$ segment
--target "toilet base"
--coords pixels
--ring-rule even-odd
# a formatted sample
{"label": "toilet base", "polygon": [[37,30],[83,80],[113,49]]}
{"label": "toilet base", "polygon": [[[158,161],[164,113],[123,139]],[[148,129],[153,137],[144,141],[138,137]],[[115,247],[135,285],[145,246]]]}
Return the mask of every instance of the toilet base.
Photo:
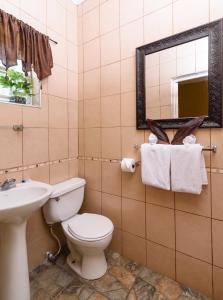
{"label": "toilet base", "polygon": [[95,255],[88,256],[84,255],[82,258],[82,262],[75,262],[72,257],[70,253],[67,258],[67,263],[74,272],[75,272],[81,277],[85,279],[92,280],[97,279],[101,277],[106,273],[107,269],[107,262],[103,251]]}

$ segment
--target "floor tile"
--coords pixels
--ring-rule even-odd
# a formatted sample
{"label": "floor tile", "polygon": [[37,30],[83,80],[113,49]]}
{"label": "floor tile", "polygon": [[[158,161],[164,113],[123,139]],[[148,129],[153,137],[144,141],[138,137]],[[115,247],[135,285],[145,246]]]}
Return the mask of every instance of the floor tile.
{"label": "floor tile", "polygon": [[30,273],[31,300],[208,300],[209,298],[192,289],[181,284],[159,273],[154,272],[148,268],[126,258],[110,250],[106,252],[108,266],[108,270],[104,276],[96,280],[86,280],[80,277],[70,269],[66,263],[66,256],[62,254],[54,264],[46,263],[40,266]]}
{"label": "floor tile", "polygon": [[124,286],[114,277],[108,273],[106,273],[102,278],[92,281],[92,287],[94,288],[98,291],[102,293],[111,291],[116,290],[122,289]]}
{"label": "floor tile", "polygon": [[144,281],[140,278],[137,278],[135,283],[134,286],[134,291],[136,295],[136,299],[153,299],[154,296],[156,291],[155,287],[148,283]]}
{"label": "floor tile", "polygon": [[130,289],[131,289],[135,281],[135,276],[130,272],[123,267],[121,266],[113,266],[110,270],[110,274],[115,277],[118,281],[120,281],[125,288]]}

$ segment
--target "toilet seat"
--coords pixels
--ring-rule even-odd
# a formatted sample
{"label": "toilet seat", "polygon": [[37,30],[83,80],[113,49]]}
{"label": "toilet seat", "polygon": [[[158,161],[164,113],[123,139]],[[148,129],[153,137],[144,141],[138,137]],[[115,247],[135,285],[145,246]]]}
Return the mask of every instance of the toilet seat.
{"label": "toilet seat", "polygon": [[85,241],[94,241],[102,239],[109,235],[113,232],[114,228],[114,227],[111,221],[106,217],[101,215],[88,213],[85,213],[81,215],[77,215],[67,221],[66,220],[68,230],[69,232],[74,238]]}

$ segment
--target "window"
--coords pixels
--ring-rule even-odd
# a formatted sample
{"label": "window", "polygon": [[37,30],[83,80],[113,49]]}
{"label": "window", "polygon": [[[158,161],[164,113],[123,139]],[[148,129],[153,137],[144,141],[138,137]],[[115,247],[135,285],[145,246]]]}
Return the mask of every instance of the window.
{"label": "window", "polygon": [[0,102],[6,102],[10,103],[27,105],[34,106],[40,106],[41,100],[41,95],[40,91],[41,83],[37,77],[36,73],[34,71],[30,72],[26,77],[22,69],[22,62],[17,60],[17,65],[9,68],[6,73],[4,65],[0,62]]}

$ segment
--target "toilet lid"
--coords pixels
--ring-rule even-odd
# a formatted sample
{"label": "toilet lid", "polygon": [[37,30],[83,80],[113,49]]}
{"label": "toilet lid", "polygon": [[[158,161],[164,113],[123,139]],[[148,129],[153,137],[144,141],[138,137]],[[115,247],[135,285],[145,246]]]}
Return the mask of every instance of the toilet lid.
{"label": "toilet lid", "polygon": [[101,215],[88,213],[84,213],[84,214],[78,216],[69,221],[68,228],[69,232],[75,237],[79,239],[86,240],[96,240],[104,237],[112,232],[114,228],[113,223],[106,217]]}

